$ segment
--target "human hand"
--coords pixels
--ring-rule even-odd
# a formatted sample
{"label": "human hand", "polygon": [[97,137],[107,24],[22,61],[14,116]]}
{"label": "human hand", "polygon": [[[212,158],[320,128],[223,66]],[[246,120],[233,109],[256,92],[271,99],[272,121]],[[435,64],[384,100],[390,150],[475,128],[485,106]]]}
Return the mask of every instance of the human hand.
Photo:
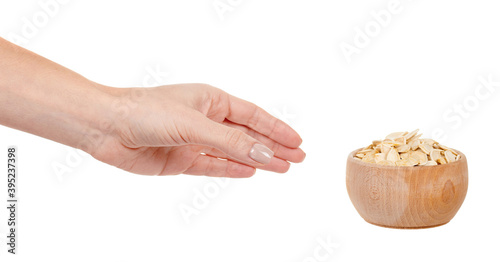
{"label": "human hand", "polygon": [[232,96],[216,88],[201,84],[187,84],[148,88],[113,88],[97,84],[72,71],[0,38],[0,120],[0,124],[53,140],[66,145],[84,150],[99,160],[131,172],[146,175],[163,175],[182,174],[235,177],[251,177],[257,168],[282,173],[288,170],[291,162],[301,162],[306,156],[299,147],[302,141],[298,134],[287,125],[251,103]]}
{"label": "human hand", "polygon": [[[291,162],[297,163],[303,161],[305,154],[299,147],[302,141],[299,135],[289,126],[253,104],[230,95],[219,89],[203,84],[182,84],[152,88],[135,88],[113,89],[107,93],[113,93],[125,105],[137,105],[125,115],[117,110],[113,118],[121,120],[114,123],[115,127],[105,137],[100,145],[90,152],[96,159],[133,173],[148,175],[164,175],[185,174],[224,177],[251,177],[255,172],[255,168],[283,173],[289,169]],[[132,102],[131,97],[140,97]]]}

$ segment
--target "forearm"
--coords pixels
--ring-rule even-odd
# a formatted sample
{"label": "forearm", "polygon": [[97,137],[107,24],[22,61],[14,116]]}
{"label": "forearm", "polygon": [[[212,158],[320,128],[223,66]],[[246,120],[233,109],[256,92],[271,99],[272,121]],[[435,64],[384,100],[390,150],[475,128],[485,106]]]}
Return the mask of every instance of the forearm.
{"label": "forearm", "polygon": [[[82,142],[88,139],[89,134],[100,132],[103,119],[111,117],[105,107],[109,107],[109,101],[111,97],[111,89],[94,83],[72,71],[20,47],[14,45],[0,38],[0,124],[30,133],[74,147],[82,147]],[[89,151],[88,147],[82,149]]]}

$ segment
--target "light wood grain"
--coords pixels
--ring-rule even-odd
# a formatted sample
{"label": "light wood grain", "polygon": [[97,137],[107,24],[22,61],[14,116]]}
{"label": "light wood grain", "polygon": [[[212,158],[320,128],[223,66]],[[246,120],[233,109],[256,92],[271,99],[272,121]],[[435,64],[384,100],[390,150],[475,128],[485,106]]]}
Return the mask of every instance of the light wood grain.
{"label": "light wood grain", "polygon": [[363,162],[353,157],[359,149],[354,151],[348,156],[346,174],[346,183],[349,196],[358,213],[368,222],[380,226],[398,228],[422,228],[438,226],[448,223],[455,215],[464,201],[468,186],[468,170],[466,156],[458,151],[462,158],[455,162],[442,165],[406,167],[402,166],[384,166]]}

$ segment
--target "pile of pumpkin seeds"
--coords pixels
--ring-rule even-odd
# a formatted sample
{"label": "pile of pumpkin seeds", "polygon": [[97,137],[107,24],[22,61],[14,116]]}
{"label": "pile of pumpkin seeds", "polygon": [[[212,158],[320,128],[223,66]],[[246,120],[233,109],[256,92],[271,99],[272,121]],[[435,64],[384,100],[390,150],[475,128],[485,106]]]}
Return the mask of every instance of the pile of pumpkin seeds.
{"label": "pile of pumpkin seeds", "polygon": [[426,166],[439,165],[454,162],[460,159],[460,155],[452,149],[440,144],[432,139],[420,138],[422,134],[418,134],[418,129],[411,132],[395,132],[390,134],[383,140],[376,140],[370,145],[357,152],[354,157],[364,162],[373,163],[381,165],[394,166]]}

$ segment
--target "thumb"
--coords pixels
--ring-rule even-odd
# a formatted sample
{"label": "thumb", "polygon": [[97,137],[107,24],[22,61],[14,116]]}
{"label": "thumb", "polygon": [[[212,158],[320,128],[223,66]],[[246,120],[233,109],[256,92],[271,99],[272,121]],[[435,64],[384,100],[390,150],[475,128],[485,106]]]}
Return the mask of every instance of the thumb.
{"label": "thumb", "polygon": [[221,124],[204,117],[199,121],[195,121],[195,129],[192,136],[189,138],[190,142],[197,144],[201,144],[215,148],[223,152],[229,156],[243,163],[254,165],[264,165],[269,163],[274,155],[273,151],[254,138],[240,130]]}

